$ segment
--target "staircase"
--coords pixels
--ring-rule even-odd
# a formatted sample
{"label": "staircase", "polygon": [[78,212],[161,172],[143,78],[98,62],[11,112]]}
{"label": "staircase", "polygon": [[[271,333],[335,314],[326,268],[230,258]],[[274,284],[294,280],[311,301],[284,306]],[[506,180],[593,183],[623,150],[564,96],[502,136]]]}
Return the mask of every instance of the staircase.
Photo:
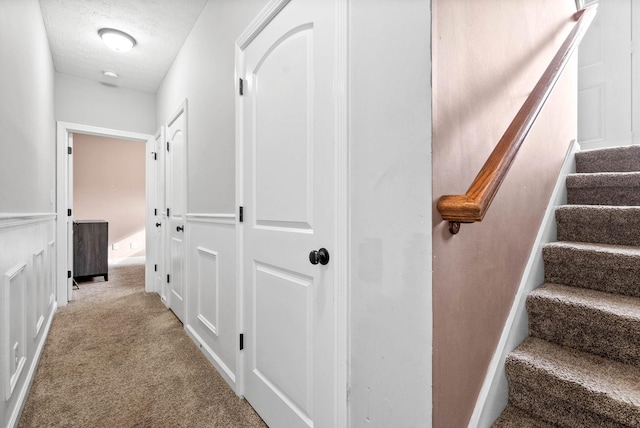
{"label": "staircase", "polygon": [[529,318],[529,337],[507,356],[506,369],[509,386],[509,405],[493,426],[497,428],[512,427],[640,427],[640,146],[622,147],[581,152],[576,155],[577,173],[569,175],[566,181],[568,205],[556,208],[557,241],[543,247],[545,283],[528,295],[526,305]]}

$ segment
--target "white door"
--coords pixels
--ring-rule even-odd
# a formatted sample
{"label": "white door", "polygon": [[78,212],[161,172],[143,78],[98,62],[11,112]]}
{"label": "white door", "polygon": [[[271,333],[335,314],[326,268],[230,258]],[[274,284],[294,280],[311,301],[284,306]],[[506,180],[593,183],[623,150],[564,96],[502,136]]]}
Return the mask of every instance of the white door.
{"label": "white door", "polygon": [[598,12],[579,49],[579,71],[578,140],[583,148],[594,148],[598,147],[631,144],[633,139],[632,128],[632,59],[631,0],[607,0],[598,2]]}
{"label": "white door", "polygon": [[[244,302],[244,395],[268,425],[274,427],[335,427],[336,372],[337,362],[335,338],[335,259],[330,258],[335,247],[336,231],[334,86],[334,2],[319,2],[315,0],[292,0],[248,44],[241,55],[244,94],[241,98],[242,160],[242,200],[244,219],[242,230],[242,274]],[[309,258],[322,259],[321,249],[326,249],[329,259],[313,265]]]}
{"label": "white door", "polygon": [[154,267],[153,271],[154,283],[154,290],[159,293],[163,303],[167,304],[167,289],[168,285],[164,279],[165,253],[165,233],[166,225],[163,226],[166,217],[165,204],[165,140],[164,127],[161,127],[155,135],[154,144],[154,174],[153,178],[154,184],[154,192],[153,197],[154,201],[153,234],[153,250]]}
{"label": "white door", "polygon": [[170,119],[166,126],[166,145],[165,149],[167,173],[166,220],[168,243],[168,262],[166,267],[167,301],[168,306],[184,324],[185,307],[184,296],[184,277],[185,237],[184,233],[186,202],[186,103]]}
{"label": "white door", "polygon": [[67,264],[68,268],[71,272],[71,275],[68,275],[67,284],[67,291],[68,301],[72,300],[73,289],[74,263],[73,264],[74,252],[73,225],[73,154],[73,133],[68,133],[68,138],[67,145],[68,149],[67,166],[67,202],[68,206],[67,225]]}

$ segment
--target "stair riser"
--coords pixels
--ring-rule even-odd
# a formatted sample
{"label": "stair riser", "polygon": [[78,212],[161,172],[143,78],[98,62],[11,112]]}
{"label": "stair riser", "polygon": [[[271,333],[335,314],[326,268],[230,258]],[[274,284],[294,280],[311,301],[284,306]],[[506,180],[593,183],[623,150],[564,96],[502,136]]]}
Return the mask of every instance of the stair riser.
{"label": "stair riser", "polygon": [[620,317],[600,310],[567,304],[557,299],[534,297],[530,295],[527,300],[527,308],[529,319],[529,334],[551,342],[622,362],[636,365],[640,364],[640,320]]}
{"label": "stair riser", "polygon": [[595,210],[591,209],[560,209],[556,210],[557,241],[580,242],[586,242],[604,244],[635,246],[640,246],[640,210],[630,209],[613,208],[608,210],[602,209]]}
{"label": "stair riser", "polygon": [[599,187],[571,188],[567,187],[567,200],[568,204],[581,205],[601,205],[624,206],[640,206],[640,189],[637,187]]}
{"label": "stair riser", "polygon": [[[516,406],[546,421],[566,426],[576,426],[619,427],[621,423],[630,426],[640,426],[640,409],[623,401],[617,401],[606,395],[592,391],[580,384],[563,380],[552,375],[545,371],[522,361],[508,356],[506,363],[506,371],[510,386],[509,399]],[[570,397],[571,402],[563,401]]]}
{"label": "stair riser", "polygon": [[533,416],[541,420],[560,427],[588,427],[611,428],[621,428],[621,422],[590,411],[554,396],[550,395],[544,391],[534,390],[517,381],[509,380],[509,399],[511,404],[519,407]]}
{"label": "stair riser", "polygon": [[555,248],[549,251],[545,246],[543,251],[545,282],[560,284],[631,296],[640,297],[640,263],[631,263],[628,258],[612,256],[606,253],[588,253]]}

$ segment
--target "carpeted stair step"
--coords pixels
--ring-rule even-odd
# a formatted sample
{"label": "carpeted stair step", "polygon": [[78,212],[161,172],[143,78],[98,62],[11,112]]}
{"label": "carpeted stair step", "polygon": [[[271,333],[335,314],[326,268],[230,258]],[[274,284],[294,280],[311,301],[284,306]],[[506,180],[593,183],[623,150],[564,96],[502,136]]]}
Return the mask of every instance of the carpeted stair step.
{"label": "carpeted stair step", "polygon": [[556,284],[545,284],[528,294],[526,303],[529,319],[529,335],[562,345],[640,367],[640,298],[620,295]]}
{"label": "carpeted stair step", "polygon": [[555,213],[557,226],[557,241],[563,241],[586,242],[617,245],[640,246],[640,207],[591,205],[565,205],[557,208]]}
{"label": "carpeted stair step", "polygon": [[567,195],[568,204],[587,205],[604,205],[627,206],[635,206],[640,205],[640,172],[604,172],[602,173],[576,174],[569,174],[566,179]]}
{"label": "carpeted stair step", "polygon": [[578,173],[611,172],[617,172],[640,171],[640,146],[639,145],[629,146],[599,149],[578,152],[575,157],[576,161],[576,168]]}
{"label": "carpeted stair step", "polygon": [[601,357],[551,343],[535,337],[529,337],[507,357],[506,370],[509,381],[509,402],[536,418],[558,426],[577,427],[619,427],[624,426],[635,427],[640,426],[640,367],[605,359]]}
{"label": "carpeted stair step", "polygon": [[545,283],[553,283],[585,288],[631,296],[640,297],[640,247],[572,242],[553,242],[543,246],[543,254],[545,278]]}
{"label": "carpeted stair step", "polygon": [[493,423],[492,428],[554,428],[556,425],[548,424],[532,417],[521,409],[511,405],[508,405],[507,407],[498,419]]}

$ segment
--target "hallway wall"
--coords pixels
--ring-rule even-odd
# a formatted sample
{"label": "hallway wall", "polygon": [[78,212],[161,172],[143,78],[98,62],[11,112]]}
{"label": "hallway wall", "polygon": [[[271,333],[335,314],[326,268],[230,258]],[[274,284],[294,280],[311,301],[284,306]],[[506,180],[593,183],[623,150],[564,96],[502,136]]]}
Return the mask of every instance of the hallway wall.
{"label": "hallway wall", "polygon": [[148,93],[114,86],[109,86],[102,83],[62,73],[55,73],[55,104],[56,120],[66,122],[112,129],[154,135],[157,129],[155,116],[156,108],[156,95]]}
{"label": "hallway wall", "polygon": [[463,226],[458,235],[451,235],[435,207],[440,195],[464,193],[569,32],[576,7],[574,0],[501,1],[487,0],[433,0],[433,201],[434,407],[433,426],[463,427],[468,424],[488,367],[504,326],[548,202],[570,141],[577,136],[577,63],[574,57],[531,131],[483,222]]}
{"label": "hallway wall", "polygon": [[54,69],[38,1],[34,0],[0,1],[0,258],[0,426],[12,426],[17,422],[22,402],[26,395],[56,307],[54,290],[55,260],[55,128],[54,105]]}

